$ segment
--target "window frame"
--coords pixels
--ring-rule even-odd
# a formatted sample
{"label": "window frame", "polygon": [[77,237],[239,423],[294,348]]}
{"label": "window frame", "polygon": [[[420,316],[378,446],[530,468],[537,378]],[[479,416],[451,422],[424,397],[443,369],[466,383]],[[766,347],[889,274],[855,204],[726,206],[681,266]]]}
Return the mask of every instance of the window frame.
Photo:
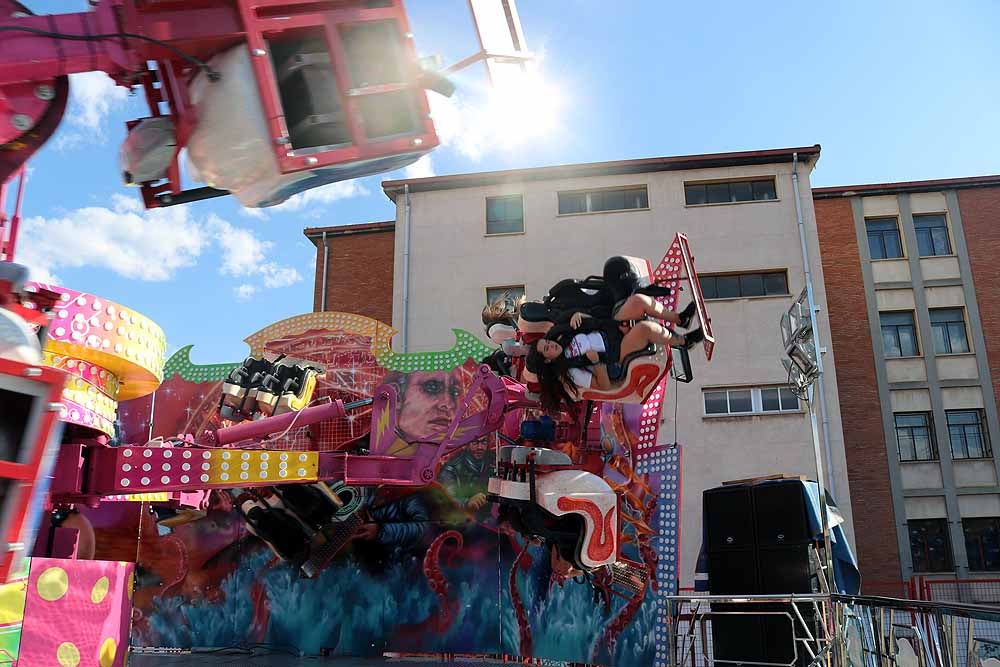
{"label": "window frame", "polygon": [[[973,561],[972,554],[978,550],[971,548],[970,541],[971,542],[967,523],[978,522],[993,522],[992,528],[997,534],[997,546],[1000,547],[1000,517],[971,517],[962,519],[962,528],[963,536],[965,540],[968,563],[968,568],[970,572],[995,572],[1000,571],[1000,555],[994,559],[994,567],[984,567],[989,561],[984,558],[982,567],[973,567]],[[986,527],[987,530],[992,527]]]}
{"label": "window frame", "polygon": [[[917,246],[918,257],[922,258],[939,257],[947,257],[956,255],[953,241],[951,233],[951,227],[947,212],[923,212],[925,213],[913,214],[912,218]],[[948,244],[948,253],[936,253],[928,255],[922,254],[920,248],[920,233],[923,229],[917,227],[918,218],[928,218],[931,217],[939,217],[943,219],[946,240]],[[933,236],[930,242],[934,245]]]}
{"label": "window frame", "polygon": [[[945,410],[946,422],[949,441],[949,450],[952,460],[991,460],[993,456],[989,433],[989,429],[985,410],[981,408],[970,408],[966,409]],[[978,419],[977,423],[983,456],[956,456],[955,451],[952,428],[962,427],[963,432],[962,436],[966,453],[969,453],[968,438],[968,432],[964,429],[973,424],[952,424],[949,417],[957,413],[975,413]]]}
{"label": "window frame", "polygon": [[491,290],[499,290],[501,295],[506,291],[517,290],[521,290],[521,295],[513,295],[514,300],[526,294],[525,285],[521,284],[512,284],[510,285],[488,286],[485,287],[484,292],[486,300],[484,305],[490,305],[492,302],[489,296]]}
{"label": "window frame", "polygon": [[[888,311],[879,311],[879,323],[881,335],[880,343],[882,347],[883,356],[886,360],[891,359],[897,359],[918,358],[923,356],[921,346],[919,331],[915,312],[911,310],[892,310]],[[890,314],[899,314],[906,313],[910,315],[912,324],[915,353],[910,355],[904,354],[899,336],[898,328],[908,326],[906,325],[892,324],[888,325],[882,324],[882,316]],[[895,333],[900,355],[889,355],[885,345],[885,327],[891,327],[896,329]]]}
{"label": "window frame", "polygon": [[[491,237],[496,236],[502,236],[524,234],[525,230],[524,199],[522,194],[510,194],[506,195],[485,196],[485,208],[484,212],[485,220],[485,236]],[[490,200],[510,200],[515,198],[521,199],[521,212],[520,231],[490,232]]]}
{"label": "window frame", "polygon": [[[556,198],[556,217],[564,217],[584,215],[611,214],[615,213],[651,210],[649,202],[649,184],[635,184],[629,185],[556,191]],[[608,209],[594,210],[592,204],[593,200],[592,195],[598,193],[619,192],[627,193],[634,190],[644,190],[646,207],[629,207],[618,209]],[[565,195],[584,195],[586,200],[586,210],[582,211],[562,213],[561,208],[561,198]]]}
{"label": "window frame", "polygon": [[[894,421],[894,431],[896,439],[898,459],[900,463],[911,463],[934,462],[940,461],[940,456],[937,444],[933,416],[933,412],[910,411],[912,412],[899,412],[893,413]],[[926,428],[929,442],[930,454],[930,458],[918,458],[915,442],[911,435],[911,439],[914,443],[913,446],[914,458],[904,458],[900,438],[900,429],[914,429],[923,427],[911,426],[900,426],[898,422],[898,417],[914,416],[919,415],[924,417],[926,421],[924,428]]]}
{"label": "window frame", "polygon": [[[907,259],[907,251],[904,239],[900,228],[899,215],[896,216],[876,216],[864,218],[866,236],[866,240],[868,244],[869,258],[870,261],[887,261]],[[895,224],[895,232],[900,250],[900,255],[891,257],[874,257],[871,251],[871,238],[873,233],[883,235],[890,232],[886,230],[873,232],[868,229],[869,222],[882,221],[886,221],[891,219]],[[883,250],[885,250],[885,244],[883,239],[882,244]]]}
{"label": "window frame", "polygon": [[[764,416],[784,414],[799,414],[803,413],[802,401],[795,397],[796,405],[795,409],[787,409],[781,408],[781,389],[790,390],[790,386],[778,384],[774,385],[733,386],[713,387],[703,387],[703,417],[708,418],[742,417],[753,416]],[[750,391],[751,411],[734,412],[729,409],[730,402],[729,393]],[[709,413],[706,401],[708,393],[716,394],[726,392],[727,406],[727,411]],[[768,390],[778,390],[779,410],[764,410],[763,405],[763,399],[762,392]]]}
{"label": "window frame", "polygon": [[[911,519],[906,521],[908,542],[911,552],[911,563],[915,573],[934,573],[955,572],[955,560],[948,522],[947,518],[932,518],[930,519]],[[914,529],[919,527],[911,524],[925,524],[933,522],[943,527],[943,534],[947,556],[947,560],[945,568],[941,569],[918,569],[915,558],[913,560],[914,546]],[[925,551],[929,550],[925,545]]]}
{"label": "window frame", "polygon": [[[788,269],[764,269],[766,270],[735,272],[699,274],[701,292],[706,301],[714,301],[740,299],[778,298],[792,296],[789,290]],[[708,293],[717,292],[717,282],[719,278],[736,278],[741,294],[736,296],[708,296]],[[760,276],[763,284],[764,294],[747,296],[742,294],[743,279],[747,276]],[[766,287],[766,278],[773,275],[781,275],[784,279],[785,293],[778,293],[768,294]],[[716,283],[713,289],[706,289],[705,279],[711,279]]]}
{"label": "window frame", "polygon": [[[935,356],[963,355],[973,353],[969,336],[965,309],[962,307],[950,307],[948,308],[933,308],[929,309],[929,316],[934,347]],[[951,327],[961,324],[962,332],[962,337],[965,343],[965,350],[956,352],[952,349]],[[933,318],[934,314],[948,311],[957,312],[959,315],[959,320],[955,321],[935,322]],[[936,335],[936,329],[943,324],[945,326],[947,334],[944,341],[949,349],[946,351],[938,351],[938,340]]]}
{"label": "window frame", "polygon": [[[716,180],[706,180],[684,181],[682,185],[684,203],[685,207],[719,206],[771,202],[781,201],[781,197],[779,192],[777,175],[764,175]],[[718,186],[723,184],[729,188],[730,196],[730,201],[709,202],[707,193],[709,186]],[[737,200],[732,200],[732,185],[738,183],[749,183],[751,188],[751,199]],[[756,199],[754,183],[770,182],[774,193],[774,198]],[[705,187],[705,201],[701,203],[690,203],[688,195],[688,187]]]}

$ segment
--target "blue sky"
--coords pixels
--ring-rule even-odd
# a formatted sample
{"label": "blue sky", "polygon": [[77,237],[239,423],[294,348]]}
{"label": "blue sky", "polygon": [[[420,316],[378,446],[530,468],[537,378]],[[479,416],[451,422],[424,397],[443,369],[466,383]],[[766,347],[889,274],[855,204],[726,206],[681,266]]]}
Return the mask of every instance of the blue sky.
{"label": "blue sky", "polygon": [[[482,105],[483,72],[477,69],[462,76],[456,101],[436,107],[447,143],[409,173],[425,175],[628,158],[822,144],[823,152],[812,182],[817,186],[1000,173],[1000,4],[993,2],[884,2],[796,3],[779,8],[760,3],[607,2],[603,0],[521,0],[519,8],[529,49],[540,54],[539,71],[560,102],[550,123],[520,142],[491,133]],[[229,197],[148,214],[138,208],[138,192],[120,185],[117,157],[125,121],[145,114],[144,100],[112,89],[96,74],[79,79],[68,116],[56,137],[35,157],[24,203],[26,226],[23,257],[69,286],[123,303],[150,316],[166,330],[171,350],[194,343],[193,360],[204,363],[238,360],[246,351],[241,339],[269,323],[311,310],[315,251],[302,234],[302,228],[392,219],[393,209],[376,176],[318,192],[280,210],[250,216]],[[421,55],[440,54],[448,64],[478,49],[465,0],[411,0],[406,4]],[[36,13],[85,9],[83,1],[28,1]]]}

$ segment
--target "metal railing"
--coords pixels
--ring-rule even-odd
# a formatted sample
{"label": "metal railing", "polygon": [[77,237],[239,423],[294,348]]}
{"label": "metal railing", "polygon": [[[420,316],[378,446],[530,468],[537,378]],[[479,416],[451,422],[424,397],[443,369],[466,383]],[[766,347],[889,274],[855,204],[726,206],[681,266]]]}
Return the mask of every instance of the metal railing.
{"label": "metal railing", "polygon": [[[668,664],[678,667],[700,667],[704,665],[754,665],[772,667],[792,667],[797,665],[826,664],[817,661],[829,655],[832,643],[831,597],[823,595],[762,595],[742,596],[720,595],[696,595],[687,597],[679,596],[669,598],[668,631],[672,651]],[[768,653],[770,658],[761,658],[762,653]],[[763,643],[767,644],[767,651],[762,650]]]}
{"label": "metal railing", "polygon": [[1000,607],[951,602],[934,602],[869,596],[785,595],[746,596],[675,596],[667,599],[670,648],[667,663],[673,667],[698,667],[740,665],[769,667],[977,667],[1000,663]]}

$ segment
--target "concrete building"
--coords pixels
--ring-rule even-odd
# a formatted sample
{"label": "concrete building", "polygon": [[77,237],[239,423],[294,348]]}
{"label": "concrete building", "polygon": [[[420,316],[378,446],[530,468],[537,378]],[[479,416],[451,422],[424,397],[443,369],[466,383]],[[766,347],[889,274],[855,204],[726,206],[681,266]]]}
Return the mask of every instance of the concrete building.
{"label": "concrete building", "polygon": [[[394,229],[391,319],[399,334],[394,343],[412,352],[444,349],[452,345],[452,327],[483,335],[479,313],[489,297],[511,290],[537,299],[561,278],[599,273],[606,258],[616,254],[637,255],[658,263],[677,230],[689,234],[719,342],[711,365],[694,353],[695,382],[670,386],[678,405],[671,396],[664,410],[661,441],[679,440],[683,445],[682,587],[691,585],[701,532],[701,491],[728,480],[782,472],[816,477],[808,414],[787,389],[778,321],[805,285],[791,174],[796,159],[802,212],[813,269],[822,338],[831,340],[809,175],[819,157],[819,146],[801,148],[607,162],[384,182],[384,191],[398,206]],[[327,254],[327,309],[366,312],[379,292],[359,287],[349,276],[387,263],[359,250],[353,260],[344,253],[350,243],[388,236],[389,222],[327,230],[325,247],[321,228],[306,231],[317,245],[317,309],[321,301],[323,256]],[[836,487],[832,492],[847,515],[849,535],[851,510],[833,351],[826,352],[831,445]],[[351,286],[338,294],[338,283]],[[388,249],[382,238],[378,252]]]}
{"label": "concrete building", "polygon": [[1000,385],[1000,213],[1000,176],[813,189],[828,303],[833,315],[833,337],[847,458],[860,562],[868,580],[898,581],[919,573],[965,578],[1000,572],[1000,465],[991,448],[1000,442],[997,401]]}

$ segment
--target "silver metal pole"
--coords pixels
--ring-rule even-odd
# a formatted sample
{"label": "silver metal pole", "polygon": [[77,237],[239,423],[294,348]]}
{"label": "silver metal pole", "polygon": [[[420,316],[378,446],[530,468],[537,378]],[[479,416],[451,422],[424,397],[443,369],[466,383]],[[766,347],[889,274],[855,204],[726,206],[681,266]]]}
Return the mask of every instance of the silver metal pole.
{"label": "silver metal pole", "polygon": [[827,572],[828,591],[832,594],[838,592],[833,567],[833,561],[826,491],[824,480],[823,460],[814,404],[815,384],[808,386],[808,403],[811,429],[813,441],[821,519],[821,528],[823,532],[825,555],[825,565]]}
{"label": "silver metal pole", "polygon": [[329,252],[327,242],[327,231],[324,230],[322,234],[322,238],[324,250],[323,269],[322,276],[322,285],[320,311],[326,311],[327,291],[328,259]]}
{"label": "silver metal pole", "polygon": [[824,367],[821,338],[816,314],[818,310],[814,296],[811,266],[808,250],[806,232],[801,209],[798,181],[797,166],[798,162],[797,153],[794,152],[792,177],[797,221],[801,246],[801,250],[805,273],[805,279],[811,327],[813,332],[813,338],[816,349],[817,379],[819,398],[819,406],[822,424],[824,451],[826,460],[827,484],[832,491],[836,491],[835,477],[833,471],[832,451],[829,432],[829,419],[827,411],[824,376]]}
{"label": "silver metal pole", "polygon": [[[814,344],[816,348],[817,370],[816,380],[809,385],[809,410],[814,452],[821,519],[821,527],[825,552],[826,578],[830,594],[838,592],[837,584],[834,570],[825,481],[828,479],[830,487],[835,489],[832,471],[832,460],[829,436],[829,423],[826,409],[823,379],[824,375],[821,348],[821,341],[816,314],[818,310],[814,297],[811,266],[809,257],[805,227],[802,215],[797,173],[798,157],[794,152],[792,176],[797,221],[804,267],[808,306]],[[818,389],[825,447],[821,447],[815,408],[815,395]],[[841,635],[841,627],[834,621],[834,642],[839,642]],[[822,449],[825,449],[828,470],[824,471],[824,458]]]}
{"label": "silver metal pole", "polygon": [[404,217],[403,273],[402,280],[402,309],[401,322],[402,334],[401,338],[402,352],[408,352],[409,331],[408,322],[409,296],[409,262],[410,240],[410,228],[411,208],[409,186],[408,182],[404,187],[404,204],[405,208]]}
{"label": "silver metal pole", "polygon": [[153,439],[154,421],[155,416],[156,400],[156,391],[154,391],[151,397],[151,406],[149,420],[149,428],[147,441],[151,441]]}

